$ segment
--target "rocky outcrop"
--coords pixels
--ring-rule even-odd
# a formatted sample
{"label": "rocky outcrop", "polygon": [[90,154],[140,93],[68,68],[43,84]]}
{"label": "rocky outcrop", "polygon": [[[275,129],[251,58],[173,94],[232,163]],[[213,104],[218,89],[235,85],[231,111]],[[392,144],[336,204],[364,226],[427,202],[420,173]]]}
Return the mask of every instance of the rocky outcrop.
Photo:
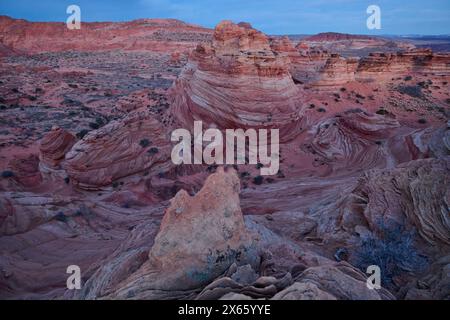
{"label": "rocky outcrop", "polygon": [[307,37],[302,39],[302,42],[312,46],[321,46],[330,51],[348,54],[365,53],[366,51],[381,50],[394,52],[400,50],[405,50],[414,48],[414,46],[407,42],[393,41],[390,39],[386,39],[379,37],[373,37],[365,35],[346,34],[342,33],[326,32]]}
{"label": "rocky outcrop", "polygon": [[339,300],[389,300],[394,299],[393,295],[383,288],[379,291],[367,288],[367,278],[363,273],[346,263],[338,263],[334,265],[333,264],[309,268],[304,271],[296,280],[299,283],[304,285],[298,285],[296,294],[299,294],[301,298],[305,293],[305,287],[310,289],[316,294],[315,299],[324,298],[328,300],[338,299]]}
{"label": "rocky outcrop", "polygon": [[[148,260],[135,272],[111,290],[106,298],[129,298],[138,299],[159,298],[170,295],[188,295],[193,290],[197,290],[211,282],[229,269],[232,264],[243,265],[249,264],[255,268],[259,263],[259,253],[257,247],[257,238],[246,229],[239,203],[240,184],[236,172],[232,169],[225,171],[220,167],[217,173],[213,174],[207,179],[203,188],[193,197],[182,189],[171,201],[170,207],[166,211],[160,227],[148,256]],[[105,277],[98,273],[89,287],[103,287],[95,283]],[[109,267],[102,272],[111,272]],[[95,292],[90,292],[90,296],[96,296]],[[117,266],[118,263],[127,262],[110,262]]]}
{"label": "rocky outcrop", "polygon": [[315,49],[306,49],[298,58],[295,54],[290,54],[292,63],[291,69],[295,79],[300,82],[310,85],[313,89],[325,90],[330,91],[335,90],[349,83],[356,82],[364,83],[377,82],[381,83],[392,80],[392,78],[411,74],[430,75],[442,77],[448,77],[450,74],[449,61],[450,63],[450,55],[433,53],[430,49],[411,49],[406,51],[392,52],[374,52],[363,58],[349,57],[344,57],[336,53],[328,53],[328,51],[322,51]]}
{"label": "rocky outcrop", "polygon": [[66,154],[72,147],[75,144],[76,140],[75,136],[63,129],[55,126],[47,134],[42,140],[40,144],[40,157],[41,165],[45,166],[51,169],[57,169],[60,167],[60,163],[64,160]]}
{"label": "rocky outcrop", "polygon": [[32,188],[38,186],[42,181],[42,176],[39,167],[40,162],[39,157],[35,154],[31,154],[27,156],[22,156],[13,158],[9,163],[8,168],[12,171],[13,175],[10,179],[13,180],[20,189],[25,188]]}
{"label": "rocky outcrop", "polygon": [[76,143],[66,155],[66,160],[63,166],[73,184],[85,189],[94,189],[111,185],[116,180],[146,171],[152,172],[156,174],[167,169],[171,166],[170,155],[171,147],[169,138],[162,128],[160,123],[145,109],[141,109],[132,113],[122,120],[112,122],[97,130],[91,132],[81,140]]}
{"label": "rocky outcrop", "polygon": [[332,54],[327,60],[325,64],[320,71],[319,79],[312,84],[315,88],[324,89],[333,89],[338,88],[350,82],[355,81],[355,77],[358,66],[359,60],[358,58],[344,58],[336,54]]}
{"label": "rocky outcrop", "polygon": [[373,81],[377,80],[382,81],[390,80],[394,76],[404,75],[409,73],[430,74],[437,76],[450,76],[450,70],[449,66],[450,60],[450,54],[435,54],[429,49],[413,49],[411,50],[394,53],[373,53],[361,60],[358,66],[356,77],[358,81]]}
{"label": "rocky outcrop", "polygon": [[394,133],[394,130],[400,126],[397,120],[374,114],[370,114],[358,109],[340,114],[333,118],[322,121],[317,127],[317,131],[311,145],[311,149],[313,153],[321,157],[323,162],[332,163],[336,166],[342,165],[346,167],[350,165],[360,167],[369,168],[380,162],[385,164],[386,156],[379,141],[390,138]]}
{"label": "rocky outcrop", "polygon": [[302,115],[299,92],[289,72],[289,60],[285,57],[276,55],[272,50],[268,38],[264,34],[245,25],[241,26],[225,20],[216,27],[212,45],[201,44],[192,52],[187,65],[172,89],[172,113],[186,128],[192,128],[194,120],[201,120],[209,125],[221,128],[243,128],[272,127],[281,129],[280,136],[284,137],[295,132]]}
{"label": "rocky outcrop", "polygon": [[450,214],[449,209],[450,199],[449,184],[450,178],[449,174],[450,158],[439,159],[432,159],[417,160],[401,164],[392,170],[375,170],[369,171],[362,177],[358,186],[353,192],[356,202],[354,208],[359,207],[356,203],[365,203],[362,209],[362,213],[371,230],[377,232],[382,225],[382,221],[394,221],[400,225],[408,224],[415,227],[424,240],[433,245],[450,245]]}

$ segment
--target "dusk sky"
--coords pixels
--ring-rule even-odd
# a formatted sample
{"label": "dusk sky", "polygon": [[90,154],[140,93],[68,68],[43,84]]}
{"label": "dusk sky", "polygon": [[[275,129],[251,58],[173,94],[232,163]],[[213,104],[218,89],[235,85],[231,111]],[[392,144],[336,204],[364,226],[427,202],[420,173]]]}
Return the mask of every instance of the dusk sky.
{"label": "dusk sky", "polygon": [[[229,19],[237,22],[244,21],[249,22],[256,28],[268,34],[310,34],[329,31],[362,34],[450,34],[450,0],[411,0],[407,1],[393,0],[310,0],[230,0],[226,1],[212,0],[61,0],[0,0],[0,14],[35,21],[63,21],[67,19],[66,9],[68,5],[75,4],[81,7],[81,15],[82,21],[126,21],[141,18],[174,18],[208,27],[214,27],[220,20]],[[365,10],[371,4],[378,5],[381,9],[382,30],[370,30],[365,26],[368,15]]]}

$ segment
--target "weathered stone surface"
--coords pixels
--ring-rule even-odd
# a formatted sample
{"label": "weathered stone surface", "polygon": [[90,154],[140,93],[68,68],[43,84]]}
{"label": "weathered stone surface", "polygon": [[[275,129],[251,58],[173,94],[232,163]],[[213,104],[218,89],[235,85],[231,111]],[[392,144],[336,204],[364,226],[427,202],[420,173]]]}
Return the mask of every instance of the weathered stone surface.
{"label": "weathered stone surface", "polygon": [[110,297],[119,298],[135,298],[154,297],[158,295],[160,291],[185,291],[194,290],[206,285],[226,271],[233,263],[242,264],[249,264],[255,266],[259,263],[259,255],[256,243],[257,240],[245,227],[239,203],[239,180],[235,171],[231,168],[227,173],[220,167],[217,173],[213,174],[207,179],[203,188],[193,198],[183,190],[177,193],[170,206],[166,211],[159,230],[149,254],[149,259],[133,274],[121,283]]}
{"label": "weathered stone surface", "polygon": [[280,129],[280,136],[284,137],[296,133],[302,117],[301,98],[289,72],[288,59],[275,55],[270,46],[269,40],[263,33],[248,27],[242,27],[225,20],[216,27],[212,45],[203,44],[198,46],[192,53],[186,66],[172,89],[172,112],[188,130],[192,128],[194,120],[201,120],[208,125],[226,129],[231,128],[271,127]]}
{"label": "weathered stone surface", "polygon": [[94,189],[111,185],[114,181],[134,174],[141,173],[147,170],[156,173],[171,167],[170,157],[171,147],[168,134],[163,131],[160,123],[146,110],[141,109],[134,112],[122,120],[112,122],[97,130],[91,132],[81,140],[75,144],[66,156],[64,167],[73,184],[86,189]]}
{"label": "weathered stone surface", "polygon": [[362,178],[357,188],[352,192],[364,200],[366,204],[363,214],[372,230],[377,230],[380,224],[380,220],[391,220],[403,225],[406,217],[408,222],[416,227],[420,235],[431,244],[450,244],[450,220],[449,205],[450,201],[449,182],[450,163],[448,158],[438,160],[434,159],[417,160],[402,164],[392,170],[376,170],[368,171]]}
{"label": "weathered stone surface", "polygon": [[308,282],[304,283],[296,282],[294,284],[280,292],[275,295],[271,300],[337,300],[334,296],[326,292],[319,289],[315,284]]}
{"label": "weathered stone surface", "polygon": [[64,160],[66,154],[72,147],[76,142],[75,136],[63,129],[56,126],[41,140],[40,146],[40,158],[42,165],[46,166],[51,169],[55,169],[59,168],[60,163]]}

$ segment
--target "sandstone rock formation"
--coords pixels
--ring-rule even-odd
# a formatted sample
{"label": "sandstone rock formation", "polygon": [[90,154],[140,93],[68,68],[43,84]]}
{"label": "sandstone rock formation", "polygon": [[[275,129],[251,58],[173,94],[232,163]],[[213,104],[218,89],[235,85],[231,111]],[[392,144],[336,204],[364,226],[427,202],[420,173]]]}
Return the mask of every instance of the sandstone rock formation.
{"label": "sandstone rock formation", "polygon": [[368,57],[361,59],[358,68],[356,78],[361,81],[374,80],[388,80],[393,76],[403,75],[409,73],[432,74],[440,76],[450,76],[450,71],[448,68],[448,64],[450,61],[450,54],[435,54],[429,49],[412,49],[407,51],[394,53],[371,53]]}
{"label": "sandstone rock formation", "polygon": [[407,222],[417,228],[419,234],[428,242],[434,245],[450,245],[450,217],[449,204],[450,200],[449,185],[449,167],[450,163],[448,157],[440,160],[433,159],[419,160],[404,163],[392,170],[378,170],[368,171],[361,180],[359,185],[353,193],[366,203],[363,214],[371,230],[377,231],[380,226],[380,219],[395,221],[402,226]]}
{"label": "sandstone rock formation", "polygon": [[129,51],[146,50],[161,52],[170,52],[174,50],[189,50],[195,47],[196,43],[211,39],[211,30],[198,26],[189,24],[173,19],[144,19],[121,23],[98,22],[92,23],[82,22],[81,30],[69,30],[65,23],[44,23],[13,19],[6,16],[0,16],[0,33],[2,37],[0,41],[3,47],[2,52],[9,55],[11,51],[26,53],[57,52],[72,50],[83,51],[116,50],[120,49]]}
{"label": "sandstone rock formation", "polygon": [[132,113],[122,120],[112,122],[97,130],[91,132],[81,140],[77,142],[67,154],[64,167],[72,183],[82,188],[91,189],[107,186],[121,178],[149,170],[155,173],[163,171],[171,166],[170,157],[170,140],[166,133],[162,131],[161,125],[146,109],[141,109]]}
{"label": "sandstone rock formation", "polygon": [[270,46],[269,39],[262,33],[251,28],[247,25],[240,26],[228,21],[223,21],[216,27],[212,45],[203,44],[198,46],[192,53],[186,66],[172,90],[172,114],[178,118],[182,124],[191,129],[194,121],[201,120],[209,125],[224,128],[272,127],[281,129],[280,136],[285,136],[295,131],[302,114],[299,92],[290,75],[288,60],[280,56],[275,55]]}
{"label": "sandstone rock formation", "polygon": [[[449,56],[422,49],[401,52],[387,40],[343,35],[322,35],[296,43],[295,36],[270,38],[245,23],[221,22],[214,31],[172,20],[148,19],[122,23],[85,23],[79,32],[66,30],[64,23],[33,23],[0,16],[0,110],[2,114],[0,136],[0,299],[394,299],[445,299],[449,297],[449,172],[450,138],[448,118]],[[172,165],[170,135],[174,128],[191,128],[194,119],[214,128],[277,128],[281,130],[279,174],[261,177],[259,165],[240,165],[225,170],[214,165]],[[364,244],[367,239],[389,252],[376,257],[388,275],[381,280],[388,290],[367,290],[365,264],[357,262],[358,255],[379,253]],[[66,267],[75,264],[82,269],[82,290],[68,290]],[[395,221],[404,228],[394,240],[383,238],[383,221]],[[394,266],[401,274],[392,272],[385,256],[403,260]],[[417,257],[426,262],[423,270],[406,262]],[[78,141],[66,129],[82,137],[88,127],[95,128]],[[390,46],[371,54],[381,44]]]}
{"label": "sandstone rock formation", "polygon": [[302,42],[311,46],[322,46],[331,51],[335,52],[350,53],[354,54],[360,51],[364,54],[368,50],[375,50],[392,51],[405,50],[414,48],[414,46],[406,42],[397,42],[379,37],[373,37],[365,35],[359,35],[330,32],[325,32],[303,38]]}
{"label": "sandstone rock formation", "polygon": [[[305,50],[298,56],[292,53],[289,54],[291,62],[291,71],[296,81],[307,84],[316,89],[330,91],[338,89],[347,84],[356,82],[365,83],[370,83],[375,82],[382,83],[389,82],[393,77],[406,76],[410,74],[429,75],[440,77],[448,77],[450,72],[448,65],[450,59],[450,55],[445,53],[434,53],[429,49],[411,49],[403,51],[387,53],[385,52],[372,52],[366,57],[344,57],[337,53],[332,53],[312,47]],[[280,46],[275,46],[282,51],[284,47]]]}
{"label": "sandstone rock formation", "polygon": [[58,169],[60,164],[64,159],[66,154],[72,147],[75,144],[76,140],[75,136],[63,129],[56,126],[54,126],[50,132],[43,138],[40,144],[40,158],[41,164],[51,169]]}
{"label": "sandstone rock formation", "polygon": [[321,75],[317,82],[312,83],[314,87],[322,89],[331,88],[338,88],[346,84],[355,80],[355,75],[358,67],[359,59],[355,58],[343,58],[336,54],[332,54],[320,71]]}
{"label": "sandstone rock formation", "polygon": [[318,288],[315,284],[307,282],[305,283],[299,282],[295,282],[294,284],[282,291],[276,294],[271,300],[337,300],[334,296]]}
{"label": "sandstone rock formation", "polygon": [[193,197],[182,190],[171,200],[171,205],[166,211],[159,230],[149,254],[148,259],[136,272],[119,284],[110,297],[115,298],[154,298],[160,296],[168,291],[181,292],[197,289],[207,284],[225,272],[233,263],[257,266],[259,262],[259,254],[256,244],[256,239],[246,230],[239,203],[239,193],[240,187],[239,180],[235,171],[231,169],[227,172],[220,168],[217,173],[210,175],[201,191]]}
{"label": "sandstone rock formation", "polygon": [[[321,295],[327,297],[328,300],[332,300],[331,296],[340,300],[376,300],[387,299],[389,300],[395,298],[387,290],[383,289],[379,291],[371,290],[367,287],[367,282],[366,277],[362,273],[346,263],[339,263],[335,265],[328,265],[310,268],[305,271],[295,280],[301,284],[313,284],[320,290],[315,298],[318,299]],[[299,289],[305,290],[303,286]]]}
{"label": "sandstone rock formation", "polygon": [[35,154],[31,154],[23,157],[16,157],[9,162],[8,166],[14,174],[12,178],[17,184],[18,187],[22,188],[32,188],[38,186],[42,181],[42,176],[39,167],[40,162],[39,157]]}
{"label": "sandstone rock formation", "polygon": [[322,157],[324,161],[331,162],[336,165],[340,162],[346,166],[350,164],[358,166],[369,167],[380,161],[385,161],[384,151],[377,142],[381,140],[386,139],[393,135],[395,129],[399,127],[399,123],[396,120],[374,114],[369,114],[361,110],[350,110],[331,119],[325,120],[317,126],[317,132],[312,142],[311,147],[314,153]]}

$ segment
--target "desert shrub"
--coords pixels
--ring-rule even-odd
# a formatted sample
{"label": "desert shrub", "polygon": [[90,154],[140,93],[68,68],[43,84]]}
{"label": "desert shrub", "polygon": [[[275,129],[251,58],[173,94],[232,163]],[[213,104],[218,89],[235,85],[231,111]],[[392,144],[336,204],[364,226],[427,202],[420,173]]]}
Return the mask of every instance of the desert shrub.
{"label": "desert shrub", "polygon": [[418,123],[421,124],[426,124],[427,122],[427,120],[423,118],[422,118],[418,120]]}
{"label": "desert shrub", "polygon": [[149,155],[154,155],[158,153],[159,151],[159,149],[155,147],[153,147],[149,149],[148,152]]}
{"label": "desert shrub", "polygon": [[397,88],[398,92],[408,95],[415,98],[421,98],[423,97],[422,88],[419,86],[400,86],[398,87]]}
{"label": "desert shrub", "polygon": [[106,122],[105,121],[104,119],[100,117],[96,117],[95,122],[100,126],[104,126]]}
{"label": "desert shrub", "polygon": [[66,222],[68,221],[68,217],[62,212],[58,212],[54,218],[56,220],[62,222]]}
{"label": "desert shrub", "polygon": [[323,113],[327,112],[326,111],[326,109],[322,108],[320,108],[316,111]]}
{"label": "desert shrub", "polygon": [[388,114],[388,111],[384,109],[378,109],[380,110],[376,111],[376,114],[380,115],[384,115]]}
{"label": "desert shrub", "polygon": [[254,176],[253,183],[256,185],[260,185],[264,182],[264,178],[261,176],[256,176],[255,178]]}
{"label": "desert shrub", "polygon": [[145,148],[149,146],[150,145],[150,141],[147,139],[145,138],[141,140],[140,141],[139,143],[142,148]]}
{"label": "desert shrub", "polygon": [[381,270],[382,284],[388,288],[394,286],[393,278],[409,273],[416,273],[424,271],[428,265],[428,261],[426,257],[419,253],[414,244],[416,234],[413,230],[407,231],[404,226],[393,221],[378,221],[379,231],[377,235],[372,234],[363,238],[355,253],[356,261],[355,265],[364,272],[366,271],[368,266],[373,265],[379,266]]}
{"label": "desert shrub", "polygon": [[90,130],[84,129],[80,131],[76,134],[76,135],[78,139],[83,139],[84,136],[88,133],[90,132],[88,131]]}
{"label": "desert shrub", "polygon": [[412,80],[412,76],[409,75],[405,77],[404,80],[405,81],[411,81]]}
{"label": "desert shrub", "polygon": [[9,170],[6,170],[1,173],[2,178],[10,178],[14,176],[14,173],[13,172]]}
{"label": "desert shrub", "polygon": [[90,128],[95,130],[100,128],[100,125],[99,124],[95,122],[91,122],[90,124],[89,122],[89,126]]}

